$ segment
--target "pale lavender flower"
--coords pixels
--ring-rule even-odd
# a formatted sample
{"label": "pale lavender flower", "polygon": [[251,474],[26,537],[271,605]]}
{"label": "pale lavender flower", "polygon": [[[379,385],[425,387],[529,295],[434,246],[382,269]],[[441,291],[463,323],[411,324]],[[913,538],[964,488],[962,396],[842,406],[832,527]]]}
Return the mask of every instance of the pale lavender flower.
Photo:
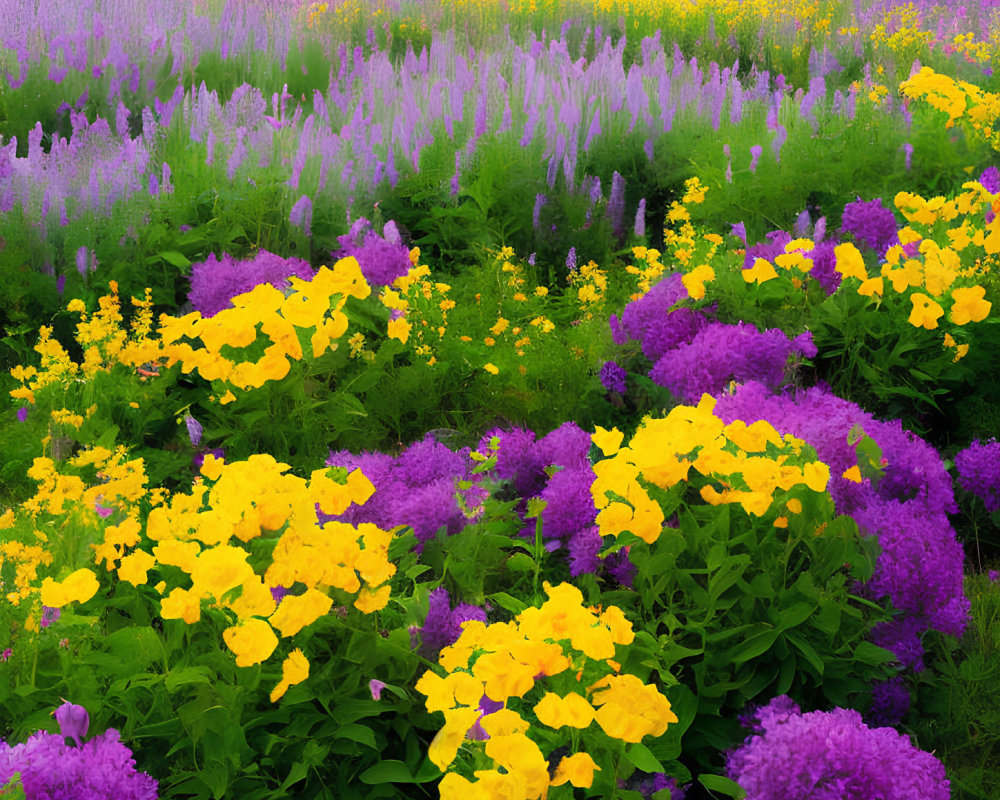
{"label": "pale lavender flower", "polygon": [[639,202],[634,224],[634,233],[636,237],[642,239],[645,235],[646,200],[643,197]]}
{"label": "pale lavender flower", "polygon": [[312,202],[307,195],[302,195],[299,199],[293,206],[290,213],[289,220],[291,224],[302,228],[304,232],[307,236],[311,236]]}
{"label": "pale lavender flower", "polygon": [[24,423],[27,419],[29,410],[27,406],[23,406],[18,409],[17,414],[17,418],[20,423]]}
{"label": "pale lavender flower", "polygon": [[369,689],[373,700],[377,701],[381,701],[381,694],[386,685],[383,681],[376,679],[371,679],[369,682]]}
{"label": "pale lavender flower", "polygon": [[89,715],[84,707],[69,702],[65,702],[52,713],[60,727],[60,733],[65,738],[73,738],[78,748],[83,746],[82,738],[86,735],[89,725]]}
{"label": "pale lavender flower", "polygon": [[191,444],[196,447],[200,444],[203,432],[203,427],[192,415],[188,414],[183,418],[185,423]]}
{"label": "pale lavender flower", "polygon": [[750,148],[752,158],[749,167],[751,173],[755,173],[763,150],[762,145],[755,145]]}

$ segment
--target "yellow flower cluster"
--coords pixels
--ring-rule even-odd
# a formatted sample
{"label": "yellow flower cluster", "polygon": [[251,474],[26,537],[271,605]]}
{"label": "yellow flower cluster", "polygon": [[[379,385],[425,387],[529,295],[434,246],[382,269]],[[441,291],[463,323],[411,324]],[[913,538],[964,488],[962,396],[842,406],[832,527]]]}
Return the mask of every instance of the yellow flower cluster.
{"label": "yellow flower cluster", "polygon": [[[52,555],[40,544],[26,544],[11,538],[0,544],[0,569],[13,570],[13,585],[5,585],[4,598],[15,607],[35,592],[39,566],[51,565]],[[0,529],[5,529],[8,523],[13,524],[14,518],[13,510],[9,510],[0,519]]]}
{"label": "yellow flower cluster", "polygon": [[[427,710],[444,712],[445,723],[429,746],[429,757],[440,769],[448,771],[472,727],[478,725],[488,736],[483,749],[495,768],[474,771],[475,782],[449,770],[439,785],[442,800],[492,799],[529,800],[546,797],[549,787],[569,783],[576,787],[590,787],[599,767],[587,753],[579,752],[564,756],[550,776],[548,759],[528,733],[532,724],[509,705],[521,698],[521,708],[531,707],[538,722],[547,728],[585,730],[595,722],[608,736],[627,742],[639,742],[645,735],[660,736],[677,718],[660,690],[629,674],[620,674],[620,664],[615,660],[616,646],[627,646],[634,640],[633,628],[620,609],[612,606],[602,611],[584,606],[581,590],[565,582],[556,586],[544,583],[548,599],[538,608],[526,608],[510,623],[465,622],[459,640],[442,650],[438,661],[447,673],[444,677],[428,670],[417,683],[416,689],[427,696]],[[564,681],[571,689],[562,693],[547,691],[535,701],[523,699],[542,681],[555,676],[571,676],[575,671],[575,683]],[[479,706],[484,696],[505,706],[485,715]]]}
{"label": "yellow flower cluster", "polygon": [[607,288],[607,275],[594,261],[590,261],[571,272],[568,279],[570,285],[575,291],[582,319],[593,319],[595,315],[601,313]]}
{"label": "yellow flower cluster", "polygon": [[608,431],[598,427],[592,439],[607,457],[594,465],[595,479],[590,489],[598,512],[597,522],[601,535],[617,535],[627,531],[651,544],[659,537],[665,522],[661,507],[650,495],[639,480],[666,489],[688,479],[691,467],[709,480],[700,487],[701,498],[710,504],[739,503],[749,515],[762,516],[770,510],[777,490],[786,491],[802,483],[814,492],[824,492],[829,478],[829,467],[818,461],[805,461],[800,455],[802,442],[789,435],[782,438],[770,424],[760,420],[750,425],[738,420],[727,425],[712,413],[716,400],[705,394],[697,406],[677,406],[664,419],[645,419],[627,446],[622,448],[623,434],[616,429]]}
{"label": "yellow flower cluster", "polygon": [[[996,199],[975,182],[968,182],[962,187],[967,190],[952,200],[937,197],[926,200],[918,195],[902,192],[896,195],[895,204],[906,219],[926,233],[926,238],[912,226],[906,226],[897,232],[897,243],[888,248],[879,275],[869,276],[860,252],[849,242],[835,247],[836,269],[845,279],[854,278],[858,280],[857,290],[860,295],[883,297],[889,286],[897,294],[907,294],[912,307],[908,319],[912,325],[930,330],[936,329],[945,313],[945,303],[949,308],[948,320],[957,327],[986,319],[991,309],[991,303],[985,299],[986,289],[980,285],[960,285],[975,275],[975,268],[963,267],[963,257],[981,264],[983,258],[1000,253],[1000,219],[995,218],[983,228],[978,220],[984,205]],[[959,359],[967,352],[967,348],[956,352]],[[932,236],[949,243],[942,247]]]}
{"label": "yellow flower cluster", "polygon": [[790,241],[785,245],[783,253],[775,257],[773,264],[764,258],[756,258],[751,267],[742,269],[742,275],[746,283],[755,283],[759,285],[769,280],[777,278],[779,274],[775,267],[781,268],[784,274],[788,275],[794,288],[800,288],[814,266],[814,261],[807,255],[815,248],[815,244],[808,238],[800,238]]}
{"label": "yellow flower cluster", "polygon": [[925,65],[919,72],[900,84],[900,91],[905,97],[922,100],[934,108],[949,115],[945,127],[950,128],[958,121],[964,124],[966,131],[985,140],[996,150],[1000,150],[1000,130],[997,123],[1000,118],[1000,95],[984,91],[975,85],[940,74]]}
{"label": "yellow flower cluster", "polygon": [[[236,622],[222,633],[239,666],[250,666],[269,658],[278,645],[278,636],[291,637],[332,609],[331,587],[355,596],[354,606],[367,614],[385,607],[395,566],[387,560],[392,534],[367,523],[356,527],[340,522],[319,523],[316,509],[331,515],[343,513],[352,503],[365,503],[375,489],[358,469],[350,473],[344,483],[336,482],[327,470],[315,470],[308,481],[287,473],[289,467],[262,453],[230,465],[208,455],[202,468],[203,478],[188,495],[175,495],[169,503],[153,509],[148,518],[145,537],[154,545],[149,553],[137,549],[122,557],[116,540],[120,532],[110,529],[103,545],[97,548],[97,557],[113,569],[116,561],[119,578],[138,584],[147,582],[146,571],[154,566],[177,567],[191,578],[190,587],[173,587],[160,603],[164,619],[181,619],[190,624],[200,619],[203,600],[233,613]],[[263,536],[277,538],[268,564],[262,575],[252,566],[250,552],[241,545]],[[303,584],[306,591],[276,603],[270,589]],[[303,672],[292,663],[285,666],[296,675]]]}
{"label": "yellow flower cluster", "polygon": [[[356,260],[352,257],[338,260],[332,270],[323,266],[309,282],[293,276],[289,280],[291,291],[287,296],[269,284],[258,285],[253,290],[232,299],[233,306],[205,319],[198,311],[179,318],[163,315],[160,319],[160,335],[167,367],[179,362],[185,374],[197,369],[204,379],[243,389],[256,388],[271,380],[280,380],[288,374],[291,360],[301,360],[303,356],[303,340],[307,335],[313,359],[338,346],[334,342],[347,332],[348,319],[342,309],[348,297],[366,298],[371,292]],[[257,344],[259,333],[263,333],[270,342],[257,360],[238,360],[231,356],[232,350],[246,350]],[[182,339],[199,340],[200,346],[193,346]],[[234,399],[229,389],[221,402]]]}
{"label": "yellow flower cluster", "polygon": [[400,316],[388,322],[388,336],[406,344],[411,334],[414,333],[414,351],[419,355],[426,358],[429,365],[437,363],[436,349],[446,336],[448,324],[448,313],[455,308],[455,301],[447,296],[451,288],[449,284],[430,281],[430,268],[419,263],[420,248],[413,248],[410,253],[411,268],[407,274],[396,279],[390,287],[384,288],[379,298],[383,305]]}

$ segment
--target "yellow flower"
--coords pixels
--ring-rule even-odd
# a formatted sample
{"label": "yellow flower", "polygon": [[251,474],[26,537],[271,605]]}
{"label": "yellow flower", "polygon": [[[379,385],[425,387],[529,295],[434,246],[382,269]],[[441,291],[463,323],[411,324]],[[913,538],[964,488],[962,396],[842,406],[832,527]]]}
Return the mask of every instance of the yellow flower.
{"label": "yellow flower", "polygon": [[843,478],[854,483],[862,483],[862,478],[858,464],[846,469],[842,475]]}
{"label": "yellow flower", "polygon": [[283,675],[282,679],[272,691],[269,697],[272,703],[277,702],[285,693],[290,686],[298,684],[308,678],[310,665],[302,650],[297,648],[291,652],[282,664]]}
{"label": "yellow flower", "polygon": [[860,252],[852,243],[841,243],[834,248],[836,265],[834,270],[841,274],[844,278],[855,277],[864,282],[869,278]]}
{"label": "yellow flower", "polygon": [[251,666],[267,659],[274,651],[278,644],[278,639],[268,622],[254,617],[236,626],[229,627],[223,631],[223,637],[226,644],[236,656],[236,665],[242,667]]}
{"label": "yellow flower", "polygon": [[499,370],[493,363],[488,363],[484,365],[483,369],[488,372],[494,375],[498,374]]}
{"label": "yellow flower", "polygon": [[481,713],[478,707],[453,709],[445,712],[446,721],[444,726],[439,730],[430,744],[428,751],[428,758],[444,772],[455,759],[459,747],[465,737],[466,732],[474,725]]}
{"label": "yellow flower", "polygon": [[161,600],[161,615],[163,619],[183,619],[186,624],[193,624],[201,618],[201,601],[199,596],[192,591],[179,588],[174,588],[169,595]]}
{"label": "yellow flower", "polygon": [[755,282],[759,285],[773,278],[777,278],[777,273],[771,263],[766,260],[758,257],[754,262],[752,269],[743,269],[742,273],[744,280],[748,283]]}
{"label": "yellow flower", "polygon": [[388,324],[388,334],[389,338],[396,339],[405,344],[408,339],[411,328],[411,324],[401,317],[401,318],[390,320]]}
{"label": "yellow flower", "polygon": [[858,295],[870,297],[874,295],[882,296],[884,292],[883,278],[880,275],[876,277],[864,280],[858,288]]}
{"label": "yellow flower", "polygon": [[535,705],[534,710],[539,721],[546,726],[556,729],[565,726],[582,729],[588,727],[594,719],[595,709],[583,696],[572,692],[563,697],[548,691],[543,698]]}
{"label": "yellow flower", "polygon": [[305,627],[328,613],[333,605],[330,597],[314,588],[309,588],[305,593],[299,596],[288,595],[284,598],[275,612],[270,618],[271,625],[279,631],[283,637],[293,636]]}
{"label": "yellow flower", "polygon": [[390,597],[391,589],[390,585],[386,584],[375,591],[368,587],[363,587],[353,605],[364,613],[371,613],[380,610],[386,606]]}
{"label": "yellow flower", "polygon": [[600,426],[595,426],[595,433],[591,435],[592,442],[608,457],[613,456],[620,448],[624,435],[621,431],[615,428],[609,431]]}
{"label": "yellow flower", "polygon": [[247,562],[247,551],[226,544],[205,550],[199,554],[190,573],[193,583],[192,590],[203,596],[211,595],[219,601],[226,592],[241,585],[254,575],[253,569]]}
{"label": "yellow flower", "polygon": [[570,756],[564,757],[560,762],[551,783],[552,786],[559,786],[569,782],[575,787],[582,788],[588,788],[593,784],[594,771],[600,771],[600,767],[595,763],[590,755],[586,753],[577,753]]}
{"label": "yellow flower", "polygon": [[985,288],[980,285],[968,288],[956,288],[951,293],[953,304],[951,309],[950,318],[953,323],[960,326],[970,322],[979,322],[986,318],[991,308],[991,302],[984,300]]}
{"label": "yellow flower", "polygon": [[930,330],[938,327],[938,320],[944,313],[942,307],[936,302],[922,293],[916,292],[910,296],[913,307],[908,319],[910,324]]}
{"label": "yellow flower", "polygon": [[84,567],[72,573],[61,582],[57,582],[50,578],[44,580],[41,587],[41,600],[43,605],[55,608],[60,608],[71,602],[86,602],[94,596],[99,588],[99,584],[93,571]]}
{"label": "yellow flower", "polygon": [[154,566],[156,561],[152,555],[142,550],[136,550],[129,555],[122,558],[118,570],[118,575],[121,580],[130,582],[135,586],[145,585],[148,579],[147,574],[148,570]]}

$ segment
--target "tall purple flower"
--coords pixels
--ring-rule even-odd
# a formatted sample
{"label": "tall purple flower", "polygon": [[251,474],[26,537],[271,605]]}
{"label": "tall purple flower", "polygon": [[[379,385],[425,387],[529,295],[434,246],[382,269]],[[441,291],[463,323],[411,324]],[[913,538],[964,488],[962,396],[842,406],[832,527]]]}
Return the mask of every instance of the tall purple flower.
{"label": "tall purple flower", "polygon": [[403,244],[395,223],[390,220],[383,227],[383,235],[379,235],[366,218],[362,217],[353,223],[348,233],[337,238],[342,248],[334,253],[335,258],[353,257],[357,259],[360,268],[368,284],[380,286],[388,286],[397,278],[406,274],[412,266],[409,257],[409,249]]}
{"label": "tall purple flower", "polygon": [[306,195],[302,195],[292,207],[289,217],[290,223],[295,226],[300,227],[307,236],[311,236],[311,225],[313,208],[311,199]]}
{"label": "tall purple flower", "polygon": [[484,610],[476,606],[461,603],[453,609],[446,589],[439,587],[429,594],[429,612],[420,631],[420,652],[431,659],[443,648],[454,643],[460,636],[462,623],[469,620],[477,620],[486,623],[486,614]]}

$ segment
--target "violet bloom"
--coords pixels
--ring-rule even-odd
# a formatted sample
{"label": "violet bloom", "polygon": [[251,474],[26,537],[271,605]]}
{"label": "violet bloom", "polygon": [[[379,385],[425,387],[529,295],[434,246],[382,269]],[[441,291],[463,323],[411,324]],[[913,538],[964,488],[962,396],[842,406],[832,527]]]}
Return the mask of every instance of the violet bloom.
{"label": "violet bloom", "polygon": [[461,623],[473,619],[486,623],[486,615],[484,610],[476,606],[460,604],[452,610],[448,593],[442,586],[431,592],[429,596],[429,612],[420,631],[420,652],[428,658],[435,658],[442,648],[449,646],[459,639],[461,632]]}
{"label": "violet bloom", "polygon": [[[930,800],[949,800],[950,786],[944,766],[936,757],[915,747],[909,738],[887,727],[868,728],[857,711],[840,708],[827,712],[817,711],[803,714],[794,704],[791,710],[784,709],[778,714],[770,714],[767,706],[756,714],[760,732],[752,735],[739,747],[727,753],[726,775],[741,785],[753,800],[866,800],[875,796],[887,800],[909,800],[914,797]],[[775,699],[774,703],[788,701],[785,696]]]}
{"label": "violet bloom", "polygon": [[369,285],[388,286],[397,278],[407,274],[412,265],[409,259],[409,250],[403,243],[396,226],[391,220],[383,226],[383,236],[379,235],[366,218],[362,217],[353,223],[348,233],[337,238],[341,249],[333,253],[335,259],[355,257],[364,276]]}
{"label": "violet bloom", "polygon": [[191,288],[187,298],[204,317],[212,317],[223,309],[231,307],[231,298],[250,291],[259,284],[268,283],[280,290],[286,289],[291,275],[307,281],[313,278],[314,272],[306,260],[295,258],[285,258],[261,249],[251,260],[238,260],[225,253],[220,260],[213,253],[203,262],[192,265]]}
{"label": "violet bloom", "polygon": [[29,410],[27,406],[23,406],[18,409],[17,414],[17,418],[20,423],[24,423],[27,418]]}
{"label": "violet bloom", "polygon": [[988,574],[988,579],[992,582],[996,582],[1000,581],[1000,571],[996,570],[990,570]]}
{"label": "violet bloom", "polygon": [[880,254],[885,253],[886,249],[896,241],[897,231],[897,223],[893,212],[882,204],[881,198],[876,198],[868,203],[859,199],[846,205],[843,214],[841,231],[852,234],[857,241]]}
{"label": "violet bloom", "polygon": [[755,173],[761,156],[764,148],[760,145],[755,145],[750,148],[752,158],[749,167],[751,173]]}
{"label": "violet bloom", "polygon": [[203,427],[191,414],[186,414],[184,420],[188,433],[191,445],[196,447],[200,444],[203,433]]}
{"label": "violet bloom", "polygon": [[311,235],[311,224],[313,209],[312,202],[308,196],[302,195],[291,208],[289,219],[291,224],[302,228],[307,237]]}
{"label": "violet bloom", "polygon": [[975,495],[983,500],[987,510],[991,513],[1000,510],[1000,442],[990,441],[983,443],[976,439],[970,446],[955,455],[954,463],[959,475],[958,485],[965,491]]}
{"label": "violet bloom", "polygon": [[43,629],[47,628],[60,618],[62,609],[45,606],[43,606],[43,611],[39,626]]}
{"label": "violet bloom", "polygon": [[626,370],[619,365],[614,361],[605,361],[600,372],[600,379],[602,384],[606,390],[624,394],[627,390],[626,380],[627,374]]}
{"label": "violet bloom", "polygon": [[380,680],[376,679],[371,679],[369,682],[369,688],[373,700],[380,701],[382,691],[386,686],[386,684]]}
{"label": "violet bloom", "polygon": [[13,653],[12,648],[7,647],[0,655],[0,661],[7,662],[12,657]]}
{"label": "violet bloom", "polygon": [[119,798],[123,800],[156,800],[158,793],[157,781],[145,773],[137,772],[131,751],[119,741],[119,731],[110,728],[80,747],[67,746],[63,737],[41,731],[32,734],[26,742],[12,746],[0,741],[0,786],[5,785],[18,773],[26,796],[32,798]]}
{"label": "violet bloom", "polygon": [[978,180],[985,190],[992,194],[1000,193],[1000,170],[995,166],[991,166],[982,172]]}
{"label": "violet bloom", "polygon": [[872,691],[872,703],[865,717],[865,722],[872,727],[897,727],[909,711],[911,704],[910,692],[905,685],[902,677],[898,675],[886,681],[876,683]]}
{"label": "violet bloom", "polygon": [[72,738],[78,747],[83,747],[82,739],[86,734],[89,727],[89,715],[84,707],[65,701],[62,706],[56,709],[53,713],[60,727],[60,733],[65,738]]}

